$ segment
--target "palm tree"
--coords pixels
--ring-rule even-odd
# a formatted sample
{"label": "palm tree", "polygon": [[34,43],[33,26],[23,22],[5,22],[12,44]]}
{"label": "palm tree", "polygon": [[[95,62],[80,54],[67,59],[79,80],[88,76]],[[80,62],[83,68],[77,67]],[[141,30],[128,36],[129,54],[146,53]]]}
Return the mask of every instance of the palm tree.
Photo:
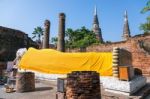
{"label": "palm tree", "polygon": [[141,13],[146,13],[146,12],[150,11],[150,0],[149,0],[146,5],[142,10]]}
{"label": "palm tree", "polygon": [[33,35],[32,39],[36,38],[38,39],[36,40],[41,42],[41,37],[43,34],[43,28],[42,28],[38,26],[39,27],[34,28],[34,30],[32,34],[33,34]]}
{"label": "palm tree", "polygon": [[[140,25],[140,29],[143,30],[145,34],[150,33],[150,16],[148,16],[146,20],[147,20],[147,22]],[[145,13],[150,11],[150,0],[149,0],[146,5],[142,10],[141,13]]]}

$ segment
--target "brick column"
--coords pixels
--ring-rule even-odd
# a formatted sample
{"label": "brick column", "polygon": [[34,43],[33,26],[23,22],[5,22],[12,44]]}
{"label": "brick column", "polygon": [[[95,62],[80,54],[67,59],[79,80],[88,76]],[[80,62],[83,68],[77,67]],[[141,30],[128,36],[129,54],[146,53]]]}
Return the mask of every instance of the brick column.
{"label": "brick column", "polygon": [[17,77],[16,80],[16,92],[20,93],[24,92],[28,92],[36,90],[35,89],[35,77],[34,73],[30,72],[18,72],[17,76],[15,77]]}
{"label": "brick column", "polygon": [[100,86],[99,73],[97,73],[94,71],[75,71],[67,75],[67,79],[66,92],[66,98],[69,99],[101,99]]}
{"label": "brick column", "polygon": [[45,29],[44,27],[44,33],[43,46],[42,48],[49,48],[49,37],[50,25],[50,21],[49,20],[45,20],[44,25]]}
{"label": "brick column", "polygon": [[57,50],[63,52],[65,52],[65,43],[64,39],[65,35],[65,14],[64,13],[60,13],[59,16],[59,28],[58,32],[59,30],[58,35],[58,39]]}

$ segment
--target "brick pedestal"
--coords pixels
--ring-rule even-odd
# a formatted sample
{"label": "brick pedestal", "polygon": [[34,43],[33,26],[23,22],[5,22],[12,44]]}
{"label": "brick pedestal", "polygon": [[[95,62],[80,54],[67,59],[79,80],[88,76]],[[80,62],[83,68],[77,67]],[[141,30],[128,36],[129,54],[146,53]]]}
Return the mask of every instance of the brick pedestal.
{"label": "brick pedestal", "polygon": [[67,75],[67,79],[66,94],[67,99],[101,99],[100,88],[99,74],[93,71],[84,71],[78,72],[80,71],[75,71]]}
{"label": "brick pedestal", "polygon": [[58,92],[56,94],[56,99],[66,99],[65,94],[66,93]]}
{"label": "brick pedestal", "polygon": [[25,92],[34,91],[35,89],[35,78],[34,80],[35,76],[34,78],[34,73],[30,72],[18,72],[16,80],[16,92],[20,92],[18,93]]}

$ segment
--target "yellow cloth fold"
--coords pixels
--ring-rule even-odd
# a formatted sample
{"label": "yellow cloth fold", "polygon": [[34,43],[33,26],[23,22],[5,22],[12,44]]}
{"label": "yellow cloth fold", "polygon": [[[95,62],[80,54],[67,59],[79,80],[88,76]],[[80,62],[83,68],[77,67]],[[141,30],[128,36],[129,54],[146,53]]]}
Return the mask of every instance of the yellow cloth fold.
{"label": "yellow cloth fold", "polygon": [[46,49],[38,50],[33,48],[29,48],[28,50],[23,56],[19,64],[20,68],[22,69],[31,70],[35,70],[35,71],[47,73],[52,74],[66,74],[71,72],[72,71],[96,71],[101,74],[99,75],[106,76],[112,76],[112,53],[106,52],[94,52],[76,53],[65,53],[50,49]]}

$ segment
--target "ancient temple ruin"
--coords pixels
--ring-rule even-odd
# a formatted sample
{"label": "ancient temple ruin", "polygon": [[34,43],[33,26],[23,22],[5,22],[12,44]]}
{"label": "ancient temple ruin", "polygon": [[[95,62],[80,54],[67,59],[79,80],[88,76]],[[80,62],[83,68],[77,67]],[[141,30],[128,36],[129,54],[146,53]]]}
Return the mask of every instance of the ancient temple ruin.
{"label": "ancient temple ruin", "polygon": [[57,50],[63,52],[65,51],[65,39],[64,41],[65,33],[65,14],[64,13],[60,13],[59,16],[59,26],[58,33],[58,37]]}
{"label": "ancient temple ruin", "polygon": [[50,32],[49,34],[50,30],[50,21],[49,20],[45,20],[44,25],[44,33],[43,46],[42,48],[49,48],[49,38]]}
{"label": "ancient temple ruin", "polygon": [[130,32],[129,24],[128,19],[127,11],[125,11],[124,17],[124,21],[123,34],[122,36],[123,40],[127,40],[131,37]]}
{"label": "ancient temple ruin", "polygon": [[24,48],[35,47],[37,48],[38,46],[27,34],[19,30],[8,28],[0,26],[0,46],[1,44],[0,49],[0,61],[5,61],[12,60],[14,59],[16,55],[16,51],[20,48]]}
{"label": "ancient temple ruin", "polygon": [[101,29],[99,25],[99,22],[97,12],[97,8],[95,6],[94,14],[93,25],[93,29],[92,29],[96,36],[97,40],[101,43],[103,43],[103,41]]}

